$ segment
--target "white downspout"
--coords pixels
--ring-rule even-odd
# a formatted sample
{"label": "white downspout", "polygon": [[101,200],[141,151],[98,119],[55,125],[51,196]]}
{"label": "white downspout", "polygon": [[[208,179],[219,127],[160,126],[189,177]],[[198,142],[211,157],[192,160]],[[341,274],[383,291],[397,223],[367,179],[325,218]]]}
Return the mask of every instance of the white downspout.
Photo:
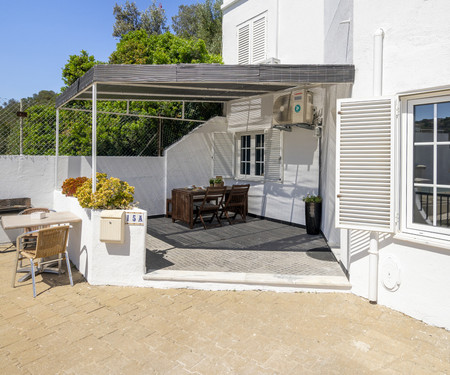
{"label": "white downspout", "polygon": [[96,193],[96,184],[97,162],[97,83],[94,83],[92,87],[92,143],[91,147],[92,151],[92,193]]}
{"label": "white downspout", "polygon": [[373,66],[373,96],[381,96],[382,94],[383,65],[383,45],[384,31],[380,28],[375,32],[374,37],[374,43]]}
{"label": "white downspout", "polygon": [[[378,295],[378,279],[379,257],[379,232],[370,232],[369,264],[369,287],[368,296],[370,303],[377,303]],[[374,37],[373,73],[373,96],[382,96],[383,63],[383,43],[384,31],[380,28],[375,32]]]}

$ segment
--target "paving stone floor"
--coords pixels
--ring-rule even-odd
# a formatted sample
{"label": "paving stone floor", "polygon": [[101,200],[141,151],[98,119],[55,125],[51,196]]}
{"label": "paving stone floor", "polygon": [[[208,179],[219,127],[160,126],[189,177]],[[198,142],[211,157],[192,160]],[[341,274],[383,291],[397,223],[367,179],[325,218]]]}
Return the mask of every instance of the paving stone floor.
{"label": "paving stone floor", "polygon": [[13,289],[10,285],[14,251],[0,249],[0,374],[182,374],[210,375],[233,374],[278,374],[282,375],[317,374],[450,374],[450,332],[428,325],[382,306],[372,305],[365,300],[351,294],[335,293],[279,293],[254,291],[240,292],[118,287],[89,285],[73,267],[75,286],[70,288],[67,275],[46,274],[37,276],[37,298],[33,299],[31,282],[27,281]]}
{"label": "paving stone floor", "polygon": [[231,225],[224,221],[222,227],[213,227],[205,230],[200,224],[191,229],[185,224],[180,222],[172,223],[171,218],[152,218],[148,220],[147,259],[147,270],[171,270],[256,273],[270,273],[294,275],[318,275],[341,276],[343,272],[321,235],[307,235],[305,229],[272,221],[249,217],[246,223],[241,222]]}

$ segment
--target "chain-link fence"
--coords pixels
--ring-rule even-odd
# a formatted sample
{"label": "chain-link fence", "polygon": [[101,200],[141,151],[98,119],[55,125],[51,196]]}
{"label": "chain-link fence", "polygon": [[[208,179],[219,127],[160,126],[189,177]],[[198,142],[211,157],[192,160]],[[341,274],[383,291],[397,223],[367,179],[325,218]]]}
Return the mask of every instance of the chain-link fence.
{"label": "chain-link fence", "polygon": [[[98,103],[97,126],[97,156],[162,156],[162,151],[199,125],[199,122],[189,122],[158,118],[154,116],[181,118],[181,104],[167,103],[147,103],[135,102],[131,103],[116,102],[114,103]],[[53,102],[42,103],[30,101],[10,101],[0,106],[0,155],[54,155],[56,146],[56,110]],[[91,104],[87,102],[79,102],[59,111],[59,155],[91,155],[92,121]],[[220,105],[213,104],[205,105],[192,103],[186,110],[187,118],[208,118],[221,112]]]}

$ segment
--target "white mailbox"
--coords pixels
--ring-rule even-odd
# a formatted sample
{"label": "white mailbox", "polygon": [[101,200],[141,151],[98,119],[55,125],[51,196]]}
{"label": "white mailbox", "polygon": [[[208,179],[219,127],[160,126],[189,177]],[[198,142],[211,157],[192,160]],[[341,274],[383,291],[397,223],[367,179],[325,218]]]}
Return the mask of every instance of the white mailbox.
{"label": "white mailbox", "polygon": [[125,240],[125,210],[103,210],[100,216],[100,241],[108,243],[114,243],[123,244]]}

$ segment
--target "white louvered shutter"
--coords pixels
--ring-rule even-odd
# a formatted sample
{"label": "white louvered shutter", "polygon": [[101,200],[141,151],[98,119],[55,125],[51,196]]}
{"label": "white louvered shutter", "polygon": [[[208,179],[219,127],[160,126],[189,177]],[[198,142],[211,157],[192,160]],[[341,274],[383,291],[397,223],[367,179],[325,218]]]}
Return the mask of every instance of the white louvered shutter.
{"label": "white louvered shutter", "polygon": [[231,133],[221,132],[213,133],[213,176],[220,176],[228,178],[233,177],[233,157],[234,153],[233,146],[233,136]]}
{"label": "white louvered shutter", "polygon": [[281,182],[282,178],[282,173],[281,175],[282,167],[281,138],[281,131],[276,129],[272,129],[265,131],[265,154],[264,177],[265,181],[274,181]]}
{"label": "white louvered shutter", "polygon": [[266,59],[266,16],[253,21],[252,34],[253,38],[252,49],[252,63],[257,63],[262,61]]}
{"label": "white louvered shutter", "polygon": [[250,62],[250,26],[249,24],[245,24],[245,25],[239,28],[238,29],[238,33],[237,37],[238,41],[238,64],[249,64]]}
{"label": "white louvered shutter", "polygon": [[337,102],[338,119],[337,124],[337,146],[336,175],[337,181],[336,226],[340,228],[385,232],[394,232],[394,188],[393,184],[394,168],[393,140],[395,115],[394,99],[389,97],[381,97],[368,100],[342,99]]}

